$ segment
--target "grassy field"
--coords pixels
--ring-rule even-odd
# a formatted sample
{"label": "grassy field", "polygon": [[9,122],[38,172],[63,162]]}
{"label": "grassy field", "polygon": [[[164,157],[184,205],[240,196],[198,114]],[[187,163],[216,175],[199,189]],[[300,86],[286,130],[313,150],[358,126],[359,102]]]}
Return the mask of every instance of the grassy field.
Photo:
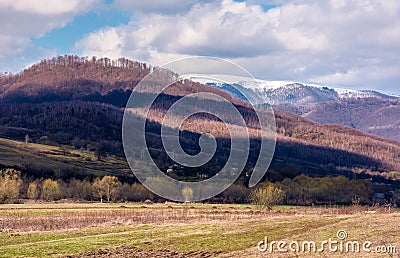
{"label": "grassy field", "polygon": [[[340,208],[304,207],[292,207],[286,206],[278,207],[271,212],[248,205],[175,204],[173,203],[156,204],[36,204],[0,205],[0,257],[164,257],[336,257],[389,257],[398,257],[400,248],[400,211],[381,208],[374,213],[366,213],[366,208],[344,207]],[[336,234],[338,230],[344,230],[348,233],[347,241],[372,241],[374,246],[396,246],[396,254],[359,253],[336,253],[326,250],[321,253],[280,253],[276,251],[263,253],[257,250],[257,243],[267,236],[269,241],[277,240],[294,241],[313,241],[319,243],[330,238],[338,240]]]}
{"label": "grassy field", "polygon": [[131,176],[132,174],[127,163],[124,159],[112,156],[110,156],[99,161],[93,152],[82,150],[68,149],[64,152],[61,147],[41,144],[29,143],[27,147],[23,142],[0,138],[0,147],[1,159],[0,164],[7,167],[21,167],[19,168],[30,167],[38,170],[53,171],[59,171],[60,169],[74,171],[86,176],[94,175],[100,177],[106,175],[116,175]]}

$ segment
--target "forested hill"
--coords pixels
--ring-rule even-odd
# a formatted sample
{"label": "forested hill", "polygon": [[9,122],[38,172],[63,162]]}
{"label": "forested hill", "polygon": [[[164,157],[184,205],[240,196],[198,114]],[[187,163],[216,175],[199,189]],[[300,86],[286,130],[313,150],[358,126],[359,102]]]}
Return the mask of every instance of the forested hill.
{"label": "forested hill", "polygon": [[[72,56],[66,56],[43,61],[15,75],[2,75],[0,81],[0,137],[21,140],[28,134],[31,141],[60,146],[67,145],[73,148],[97,151],[105,155],[116,155],[123,158],[121,135],[121,124],[124,106],[134,86],[153,69],[148,65],[123,59],[113,61],[109,59],[83,58]],[[316,176],[334,175],[341,174],[351,177],[374,178],[387,180],[400,179],[400,173],[392,171],[400,171],[400,143],[364,133],[348,127],[321,125],[290,113],[276,112],[278,139],[275,156],[270,171],[267,175],[277,180],[303,173]],[[154,157],[159,165],[165,169],[173,165],[159,146],[159,130],[161,113],[176,100],[189,93],[206,91],[215,93],[230,99],[240,110],[247,122],[255,121],[254,111],[249,108],[246,103],[219,90],[196,82],[185,81],[174,84],[159,97],[155,114],[150,122],[151,136],[148,141],[153,145]],[[217,120],[211,119],[207,116],[199,116],[192,118],[197,123],[188,123],[182,136],[182,144],[188,148],[196,148],[202,124],[206,125],[217,132],[224,126]],[[200,171],[212,174],[212,170],[222,166],[226,160],[228,142],[223,135],[217,139],[223,148],[218,150],[214,160]],[[160,76],[178,76],[171,71],[163,70]],[[251,156],[246,169],[250,170],[255,159]],[[200,170],[187,172],[198,174]]]}
{"label": "forested hill", "polygon": [[122,105],[129,93],[123,94],[127,91],[131,89],[149,72],[151,68],[145,64],[124,59],[118,59],[116,62],[106,58],[96,59],[81,58],[76,56],[67,56],[44,60],[39,63],[34,65],[15,75],[3,75],[0,79],[0,98],[3,102],[14,103],[28,102],[35,103],[50,101],[66,101],[82,99],[93,100],[109,100],[117,105]]}
{"label": "forested hill", "polygon": [[400,141],[400,99],[398,98],[388,99],[380,98],[362,98],[345,99],[338,101],[314,104],[293,106],[281,106],[277,108],[294,112],[306,118],[322,124],[339,124],[351,127],[365,132]]}
{"label": "forested hill", "polygon": [[[79,100],[84,101],[108,103],[120,107],[124,107],[133,89],[138,83],[142,79],[155,68],[147,64],[133,61],[123,58],[117,60],[113,60],[106,58],[90,58],[74,56],[60,56],[48,60],[44,60],[39,63],[32,66],[17,74],[4,74],[0,75],[0,101],[4,103],[39,103],[46,102]],[[217,93],[234,102],[241,101],[232,97],[228,93],[224,93],[217,89],[210,87],[206,87],[199,83],[185,80],[178,83],[173,87],[169,87],[165,93],[172,95],[183,96],[195,92],[200,92],[205,91]],[[165,81],[164,77],[171,78],[178,77],[178,74],[166,69],[158,68],[157,77],[152,77],[154,80]],[[185,86],[181,87],[183,83]]]}

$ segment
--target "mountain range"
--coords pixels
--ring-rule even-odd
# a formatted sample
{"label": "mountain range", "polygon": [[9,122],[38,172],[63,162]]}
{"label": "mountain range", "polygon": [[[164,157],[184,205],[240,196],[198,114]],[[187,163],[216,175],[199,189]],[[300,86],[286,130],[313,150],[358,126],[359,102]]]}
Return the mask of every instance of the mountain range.
{"label": "mountain range", "polygon": [[351,98],[352,99],[372,98],[387,99],[398,99],[399,96],[385,94],[374,90],[359,90],[336,88],[315,84],[297,82],[281,81],[268,81],[254,79],[256,80],[246,80],[233,83],[224,83],[206,82],[209,86],[217,87],[234,95],[243,98],[237,91],[242,91],[248,93],[252,92],[248,101],[254,104],[263,104],[267,103],[274,106],[287,104],[294,105],[300,105],[342,100]]}
{"label": "mountain range", "polygon": [[[180,78],[172,71],[155,68],[149,65],[124,59],[112,60],[105,58],[91,59],[74,56],[64,56],[42,61],[16,75],[4,75],[0,77],[0,137],[15,140],[23,140],[27,133],[32,142],[46,142],[53,145],[85,149],[122,157],[121,123],[125,105],[133,89],[144,76],[156,70],[155,83],[159,83],[164,78]],[[269,171],[266,176],[269,180],[283,180],[286,176],[291,178],[302,173],[314,176],[343,175],[353,178],[371,178],[375,181],[396,184],[398,175],[392,171],[400,171],[400,142],[365,133],[354,128],[338,125],[323,125],[310,121],[306,114],[315,120],[307,104],[297,105],[294,113],[275,111],[275,118],[277,125],[277,143],[273,161]],[[239,92],[233,93],[223,89],[219,85],[214,87],[186,79],[177,81],[159,96],[149,117],[147,127],[150,131],[146,135],[153,159],[165,171],[174,164],[163,149],[160,134],[161,119],[169,107],[183,96],[197,92],[212,92],[230,100],[239,110],[247,124],[257,132],[255,112]],[[224,133],[224,125],[220,120],[202,114],[190,118],[180,127],[182,148],[189,153],[196,153],[199,149],[198,141],[207,126],[206,131],[216,136],[218,147],[214,158],[203,167],[194,169],[186,168],[183,174],[193,176],[206,173],[210,176],[226,162],[229,151],[230,142]],[[245,174],[250,171],[257,157],[259,141],[255,133],[251,139],[252,149],[241,180],[245,180]],[[314,98],[335,98],[339,93],[333,90],[303,85],[306,92],[315,92]],[[29,173],[30,164],[10,164],[0,158],[0,165],[11,165],[25,170]],[[380,99],[384,101],[396,101],[394,97],[384,95]],[[52,167],[36,168],[41,171],[52,170]],[[258,96],[258,92],[248,89],[254,96]],[[286,88],[301,87],[297,84]],[[318,95],[319,90],[325,94]],[[331,103],[326,101],[318,103]]]}
{"label": "mountain range", "polygon": [[[359,90],[336,88],[321,85],[296,82],[255,80],[253,81],[239,81],[235,83],[220,83],[208,82],[207,84],[227,92],[234,96],[260,106],[265,105],[271,105],[277,110],[294,113],[321,124],[339,124],[361,130],[365,132],[396,140],[400,140],[400,97],[371,90]],[[250,98],[246,99],[241,92],[243,92]]]}

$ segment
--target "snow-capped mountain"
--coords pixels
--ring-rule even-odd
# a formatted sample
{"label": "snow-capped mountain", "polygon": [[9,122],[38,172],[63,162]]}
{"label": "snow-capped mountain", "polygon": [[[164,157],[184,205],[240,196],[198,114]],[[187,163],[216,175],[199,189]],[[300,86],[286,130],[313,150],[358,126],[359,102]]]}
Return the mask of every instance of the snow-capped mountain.
{"label": "snow-capped mountain", "polygon": [[400,96],[390,95],[384,94],[380,92],[371,90],[358,90],[329,87],[324,85],[286,81],[276,81],[254,80],[239,78],[232,76],[225,78],[217,76],[211,76],[211,79],[220,78],[221,81],[215,80],[211,80],[201,76],[190,76],[184,78],[192,80],[218,88],[244,100],[249,100],[253,105],[268,104],[274,106],[275,110],[294,113],[321,124],[339,124],[361,130],[368,133],[377,135],[394,140],[400,140],[400,125],[399,120],[400,100]]}
{"label": "snow-capped mountain", "polygon": [[207,83],[208,85],[219,88],[230,93],[235,96],[244,99],[242,92],[249,96],[249,100],[254,104],[268,103],[274,106],[284,104],[299,105],[332,101],[351,98],[373,98],[371,97],[386,99],[399,98],[396,96],[389,95],[371,90],[356,90],[350,89],[334,88],[322,85],[297,82],[283,81],[272,81],[256,80],[254,81],[240,81],[236,83]]}
{"label": "snow-capped mountain", "polygon": [[386,99],[395,98],[399,98],[399,96],[391,95],[384,94],[380,92],[372,90],[355,90],[349,89],[335,88],[335,91],[338,92],[338,93],[341,98],[341,99],[354,98],[373,98],[371,97]]}

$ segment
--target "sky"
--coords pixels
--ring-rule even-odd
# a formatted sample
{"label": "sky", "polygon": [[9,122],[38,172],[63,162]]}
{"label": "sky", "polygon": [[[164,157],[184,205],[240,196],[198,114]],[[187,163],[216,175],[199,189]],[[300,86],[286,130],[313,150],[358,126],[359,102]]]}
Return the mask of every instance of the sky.
{"label": "sky", "polygon": [[43,0],[0,0],[0,71],[16,73],[43,59],[66,54],[115,58],[124,57],[158,66],[188,56],[212,56],[226,59],[242,66],[258,79],[295,81],[324,84],[328,86],[358,89],[372,89],[400,95],[400,1],[396,0],[246,0],[242,1],[226,0],[185,1],[177,0]]}

